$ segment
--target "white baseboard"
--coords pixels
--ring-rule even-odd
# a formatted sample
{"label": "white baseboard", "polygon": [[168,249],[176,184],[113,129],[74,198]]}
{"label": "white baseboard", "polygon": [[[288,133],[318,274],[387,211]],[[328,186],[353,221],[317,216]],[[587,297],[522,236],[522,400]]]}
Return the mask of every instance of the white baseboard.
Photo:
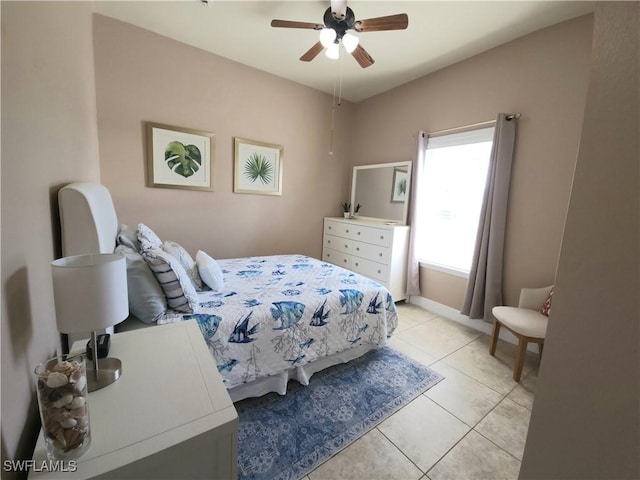
{"label": "white baseboard", "polygon": [[[408,300],[408,302],[422,308],[448,319],[491,336],[493,325],[483,320],[475,319],[471,319],[467,316],[462,314],[457,310],[453,308],[426,298],[421,296],[411,296]],[[503,340],[512,344],[517,345],[519,339],[503,327],[499,335],[499,339]],[[527,349],[535,353],[538,351],[536,344],[529,344]]]}

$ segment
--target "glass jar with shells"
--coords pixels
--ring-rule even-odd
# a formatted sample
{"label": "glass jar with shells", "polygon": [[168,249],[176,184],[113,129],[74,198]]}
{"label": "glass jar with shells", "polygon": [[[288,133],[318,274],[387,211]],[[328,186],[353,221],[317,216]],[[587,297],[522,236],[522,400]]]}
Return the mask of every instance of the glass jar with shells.
{"label": "glass jar with shells", "polygon": [[78,458],[86,452],[90,445],[91,441],[87,395],[86,359],[83,354],[70,356],[62,355],[53,358],[41,364],[35,369],[37,388],[37,395],[42,425],[43,434],[49,460],[73,460]]}

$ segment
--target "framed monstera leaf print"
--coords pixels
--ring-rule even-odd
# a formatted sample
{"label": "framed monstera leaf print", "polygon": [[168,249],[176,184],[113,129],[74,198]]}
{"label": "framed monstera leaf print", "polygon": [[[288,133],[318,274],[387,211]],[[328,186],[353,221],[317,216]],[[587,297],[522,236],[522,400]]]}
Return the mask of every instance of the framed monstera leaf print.
{"label": "framed monstera leaf print", "polygon": [[261,194],[266,195],[282,195],[282,163],[283,147],[278,145],[254,141],[236,137],[234,141],[234,192],[239,193]]}
{"label": "framed monstera leaf print", "polygon": [[151,187],[187,189],[213,191],[213,155],[215,134],[209,132],[154,123],[146,122],[147,144],[147,159],[148,167],[147,186]]}

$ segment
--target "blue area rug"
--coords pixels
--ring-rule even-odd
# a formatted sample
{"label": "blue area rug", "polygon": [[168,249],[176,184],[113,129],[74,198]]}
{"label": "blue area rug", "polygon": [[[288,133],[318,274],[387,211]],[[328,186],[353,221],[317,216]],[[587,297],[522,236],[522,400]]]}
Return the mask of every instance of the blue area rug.
{"label": "blue area rug", "polygon": [[370,351],[363,356],[348,363],[335,366],[313,375],[308,386],[303,386],[296,382],[290,382],[285,397],[272,393],[259,398],[243,400],[235,404],[239,417],[238,454],[238,473],[241,480],[299,479],[364,434],[422,393],[444,378],[440,375],[388,346]]}

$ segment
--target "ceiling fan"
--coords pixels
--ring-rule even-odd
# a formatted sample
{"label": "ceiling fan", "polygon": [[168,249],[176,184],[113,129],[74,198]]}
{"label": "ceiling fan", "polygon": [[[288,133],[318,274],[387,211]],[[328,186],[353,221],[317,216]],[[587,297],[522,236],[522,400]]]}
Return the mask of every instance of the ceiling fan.
{"label": "ceiling fan", "polygon": [[362,68],[370,67],[375,61],[359,43],[359,38],[347,31],[352,30],[359,32],[365,32],[406,29],[408,25],[408,17],[405,13],[362,20],[356,20],[353,10],[347,6],[347,0],[331,0],[331,6],[325,11],[323,19],[324,24],[272,19],[271,27],[311,29],[320,31],[320,40],[300,57],[300,61],[311,61],[321,52],[326,49],[325,54],[330,58],[338,59],[340,43],[344,46],[346,51],[351,54]]}

